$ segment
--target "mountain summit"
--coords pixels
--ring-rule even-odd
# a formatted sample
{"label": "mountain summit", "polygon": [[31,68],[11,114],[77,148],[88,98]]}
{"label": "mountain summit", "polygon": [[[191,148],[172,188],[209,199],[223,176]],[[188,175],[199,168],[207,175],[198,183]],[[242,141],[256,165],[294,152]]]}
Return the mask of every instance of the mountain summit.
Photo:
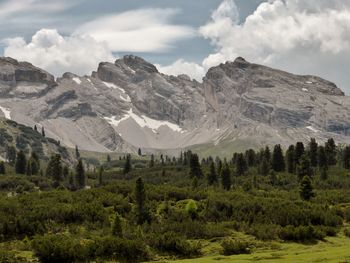
{"label": "mountain summit", "polygon": [[128,55],[111,63],[104,62],[99,64],[97,71],[90,76],[78,76],[72,73],[66,73],[55,81],[52,75],[26,62],[19,62],[10,58],[0,58],[0,115],[31,127],[35,124],[45,126],[47,135],[59,140],[67,146],[73,147],[77,144],[80,149],[96,151],[123,151],[134,152],[138,147],[153,149],[179,149],[189,147],[199,148],[205,145],[220,153],[235,149],[256,148],[266,144],[280,143],[285,146],[298,140],[306,141],[313,137],[321,141],[333,136],[338,142],[350,142],[350,97],[346,96],[335,84],[315,76],[300,76],[248,62],[241,57],[209,69],[201,84],[186,75],[170,76],[160,73],[154,65],[137,56]]}

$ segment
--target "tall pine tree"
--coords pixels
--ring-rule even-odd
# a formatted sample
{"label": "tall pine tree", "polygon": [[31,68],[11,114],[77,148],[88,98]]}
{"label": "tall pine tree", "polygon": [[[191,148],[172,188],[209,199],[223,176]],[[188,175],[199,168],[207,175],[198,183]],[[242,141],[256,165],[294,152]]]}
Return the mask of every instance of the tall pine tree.
{"label": "tall pine tree", "polygon": [[136,210],[137,224],[141,225],[147,221],[149,221],[149,213],[147,208],[146,199],[146,192],[143,181],[141,177],[139,177],[136,182],[135,192]]}
{"label": "tall pine tree", "polygon": [[214,161],[211,161],[210,164],[210,169],[209,173],[207,177],[208,183],[208,185],[216,185],[218,181],[217,174],[216,175],[216,170],[215,166]]}
{"label": "tall pine tree", "polygon": [[308,201],[313,197],[315,196],[315,193],[313,192],[313,188],[310,177],[308,176],[304,176],[301,181],[300,186],[300,195],[303,200]]}
{"label": "tall pine tree", "polygon": [[190,159],[190,176],[193,177],[201,178],[203,175],[199,161],[198,155],[196,154],[191,154]]}
{"label": "tall pine tree", "polygon": [[231,172],[228,164],[226,163],[225,163],[222,169],[221,174],[221,179],[222,185],[224,190],[230,190],[232,182],[231,179]]}
{"label": "tall pine tree", "polygon": [[26,165],[27,165],[25,153],[22,150],[18,152],[16,157],[15,170],[17,174],[25,174],[26,172]]}
{"label": "tall pine tree", "polygon": [[75,174],[76,181],[75,179],[78,188],[81,189],[85,188],[86,184],[86,182],[85,171],[84,166],[81,158],[80,160],[79,158],[78,163],[76,167]]}
{"label": "tall pine tree", "polygon": [[286,152],[287,169],[288,173],[294,174],[296,172],[295,153],[295,146],[291,144]]}
{"label": "tall pine tree", "polygon": [[278,144],[279,145],[275,145],[272,156],[272,160],[271,165],[273,170],[277,172],[280,172],[285,171],[285,162],[281,146]]}
{"label": "tall pine tree", "polygon": [[318,145],[315,139],[313,138],[311,138],[309,145],[309,149],[310,163],[312,167],[317,167],[318,163]]}
{"label": "tall pine tree", "polygon": [[132,169],[131,160],[131,156],[129,153],[126,158],[126,160],[124,166],[123,172],[124,174],[128,174],[131,170]]}
{"label": "tall pine tree", "polygon": [[329,166],[335,165],[336,163],[336,156],[337,152],[336,151],[336,147],[335,142],[333,138],[329,138],[331,139],[328,139],[325,145],[325,149],[328,163]]}

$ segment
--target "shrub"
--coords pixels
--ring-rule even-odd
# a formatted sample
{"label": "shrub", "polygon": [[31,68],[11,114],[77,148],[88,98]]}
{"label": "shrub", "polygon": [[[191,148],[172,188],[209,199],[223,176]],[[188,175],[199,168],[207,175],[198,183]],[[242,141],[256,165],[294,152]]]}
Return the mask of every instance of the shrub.
{"label": "shrub", "polygon": [[250,254],[251,252],[251,245],[249,242],[232,239],[225,239],[221,244],[223,250],[223,254],[227,256],[231,255],[246,254]]}
{"label": "shrub", "polygon": [[200,248],[198,244],[196,245],[191,244],[185,237],[178,234],[174,232],[167,232],[158,236],[154,236],[151,240],[152,244],[151,243],[152,247],[153,247],[161,252],[163,252],[181,256],[188,257],[194,256],[200,254]]}
{"label": "shrub", "polygon": [[350,238],[350,228],[346,228],[345,230],[344,228],[344,232],[345,236]]}
{"label": "shrub", "polygon": [[312,226],[300,226],[296,227],[292,226],[287,226],[282,229],[280,233],[280,238],[284,240],[299,242],[302,242],[316,240],[322,240],[324,239],[326,235],[320,228],[316,228]]}

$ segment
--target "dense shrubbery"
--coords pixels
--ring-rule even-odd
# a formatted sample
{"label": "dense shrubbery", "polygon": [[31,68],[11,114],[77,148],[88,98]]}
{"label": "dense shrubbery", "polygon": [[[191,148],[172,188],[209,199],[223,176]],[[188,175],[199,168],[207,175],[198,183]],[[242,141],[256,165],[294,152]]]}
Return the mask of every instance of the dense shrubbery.
{"label": "dense shrubbery", "polygon": [[125,262],[140,262],[149,259],[149,255],[144,243],[137,240],[127,240],[119,238],[107,236],[108,237],[97,237],[92,239],[80,240],[82,239],[72,237],[66,234],[47,234],[47,235],[35,237],[32,242],[32,246],[36,254],[42,262],[58,263],[65,262],[85,262],[89,260],[93,260],[99,258],[109,260],[113,259]]}

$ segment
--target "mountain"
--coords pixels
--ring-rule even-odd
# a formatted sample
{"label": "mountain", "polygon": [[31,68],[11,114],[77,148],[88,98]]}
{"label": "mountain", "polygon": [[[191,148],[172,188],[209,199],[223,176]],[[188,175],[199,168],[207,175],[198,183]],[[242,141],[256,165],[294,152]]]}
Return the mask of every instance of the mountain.
{"label": "mountain", "polygon": [[341,143],[350,142],[350,97],[346,96],[335,84],[315,76],[300,76],[248,62],[242,58],[209,69],[201,84],[186,75],[170,76],[160,73],[154,65],[137,56],[128,55],[111,63],[100,63],[97,70],[89,76],[78,76],[72,73],[67,73],[55,80],[52,75],[26,62],[19,62],[10,58],[0,58],[0,114],[7,118],[29,126],[36,125],[45,127],[47,135],[70,147],[77,145],[83,150],[100,151],[136,152],[138,147],[151,150],[176,150],[189,147],[199,150],[208,150],[223,154],[234,150],[241,150],[252,147],[257,148],[263,145],[280,143],[285,146],[298,140],[306,141],[313,137],[321,141],[331,137]]}

